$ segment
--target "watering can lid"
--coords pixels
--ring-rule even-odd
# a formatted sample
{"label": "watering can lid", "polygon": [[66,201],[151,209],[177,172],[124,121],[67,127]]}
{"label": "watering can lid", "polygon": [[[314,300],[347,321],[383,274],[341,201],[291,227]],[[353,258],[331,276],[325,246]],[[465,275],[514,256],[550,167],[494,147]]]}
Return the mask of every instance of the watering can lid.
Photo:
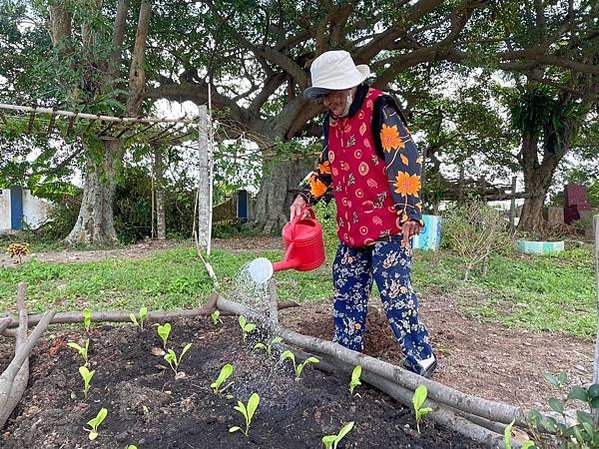
{"label": "watering can lid", "polygon": [[248,271],[251,277],[256,283],[261,284],[266,282],[272,277],[273,273],[273,266],[271,262],[265,258],[261,257],[255,259],[250,263],[248,267]]}

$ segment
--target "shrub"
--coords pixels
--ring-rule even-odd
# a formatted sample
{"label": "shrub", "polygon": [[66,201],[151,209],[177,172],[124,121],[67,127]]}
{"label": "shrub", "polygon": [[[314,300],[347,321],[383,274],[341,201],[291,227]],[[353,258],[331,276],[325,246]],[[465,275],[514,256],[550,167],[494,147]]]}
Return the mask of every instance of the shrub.
{"label": "shrub", "polygon": [[494,253],[505,253],[512,250],[513,243],[509,233],[507,223],[502,213],[494,208],[480,201],[473,201],[464,205],[455,207],[448,210],[443,214],[443,246],[455,252],[465,259],[465,269],[464,278],[467,279],[473,269],[482,265],[483,275],[487,272],[489,256]]}

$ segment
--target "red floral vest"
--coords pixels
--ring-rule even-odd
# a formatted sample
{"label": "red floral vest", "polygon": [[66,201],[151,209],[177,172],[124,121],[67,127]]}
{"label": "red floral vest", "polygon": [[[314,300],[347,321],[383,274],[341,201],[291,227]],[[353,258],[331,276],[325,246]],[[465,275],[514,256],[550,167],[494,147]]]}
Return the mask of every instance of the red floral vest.
{"label": "red floral vest", "polygon": [[374,101],[382,95],[381,91],[370,88],[360,108],[353,116],[336,119],[329,118],[328,159],[331,166],[332,186],[336,201],[337,211],[338,236],[340,241],[351,247],[363,247],[385,237],[401,233],[399,217],[395,210],[388,179],[386,173],[385,163],[376,152],[373,136],[372,123]]}

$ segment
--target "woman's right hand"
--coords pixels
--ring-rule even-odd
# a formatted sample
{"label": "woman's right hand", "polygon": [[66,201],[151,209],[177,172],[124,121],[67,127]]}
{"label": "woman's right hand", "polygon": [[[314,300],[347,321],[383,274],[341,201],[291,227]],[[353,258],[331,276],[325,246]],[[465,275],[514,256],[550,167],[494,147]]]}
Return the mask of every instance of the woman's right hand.
{"label": "woman's right hand", "polygon": [[305,199],[300,195],[298,195],[293,202],[290,207],[290,221],[291,221],[296,217],[302,214],[303,209],[309,204],[305,201]]}

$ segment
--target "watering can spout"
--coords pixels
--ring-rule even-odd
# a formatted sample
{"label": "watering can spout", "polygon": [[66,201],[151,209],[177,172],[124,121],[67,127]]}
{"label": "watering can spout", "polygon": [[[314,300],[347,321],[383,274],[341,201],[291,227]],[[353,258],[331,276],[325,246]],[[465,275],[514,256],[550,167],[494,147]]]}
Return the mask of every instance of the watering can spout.
{"label": "watering can spout", "polygon": [[300,261],[296,259],[292,259],[290,260],[286,260],[274,263],[273,266],[273,270],[276,272],[293,268],[297,268],[299,266],[300,262]]}
{"label": "watering can spout", "polygon": [[290,242],[287,247],[284,258],[282,261],[274,263],[273,266],[273,270],[276,272],[292,268],[296,268],[301,264],[301,260],[297,258],[292,256],[294,249],[294,242]]}

